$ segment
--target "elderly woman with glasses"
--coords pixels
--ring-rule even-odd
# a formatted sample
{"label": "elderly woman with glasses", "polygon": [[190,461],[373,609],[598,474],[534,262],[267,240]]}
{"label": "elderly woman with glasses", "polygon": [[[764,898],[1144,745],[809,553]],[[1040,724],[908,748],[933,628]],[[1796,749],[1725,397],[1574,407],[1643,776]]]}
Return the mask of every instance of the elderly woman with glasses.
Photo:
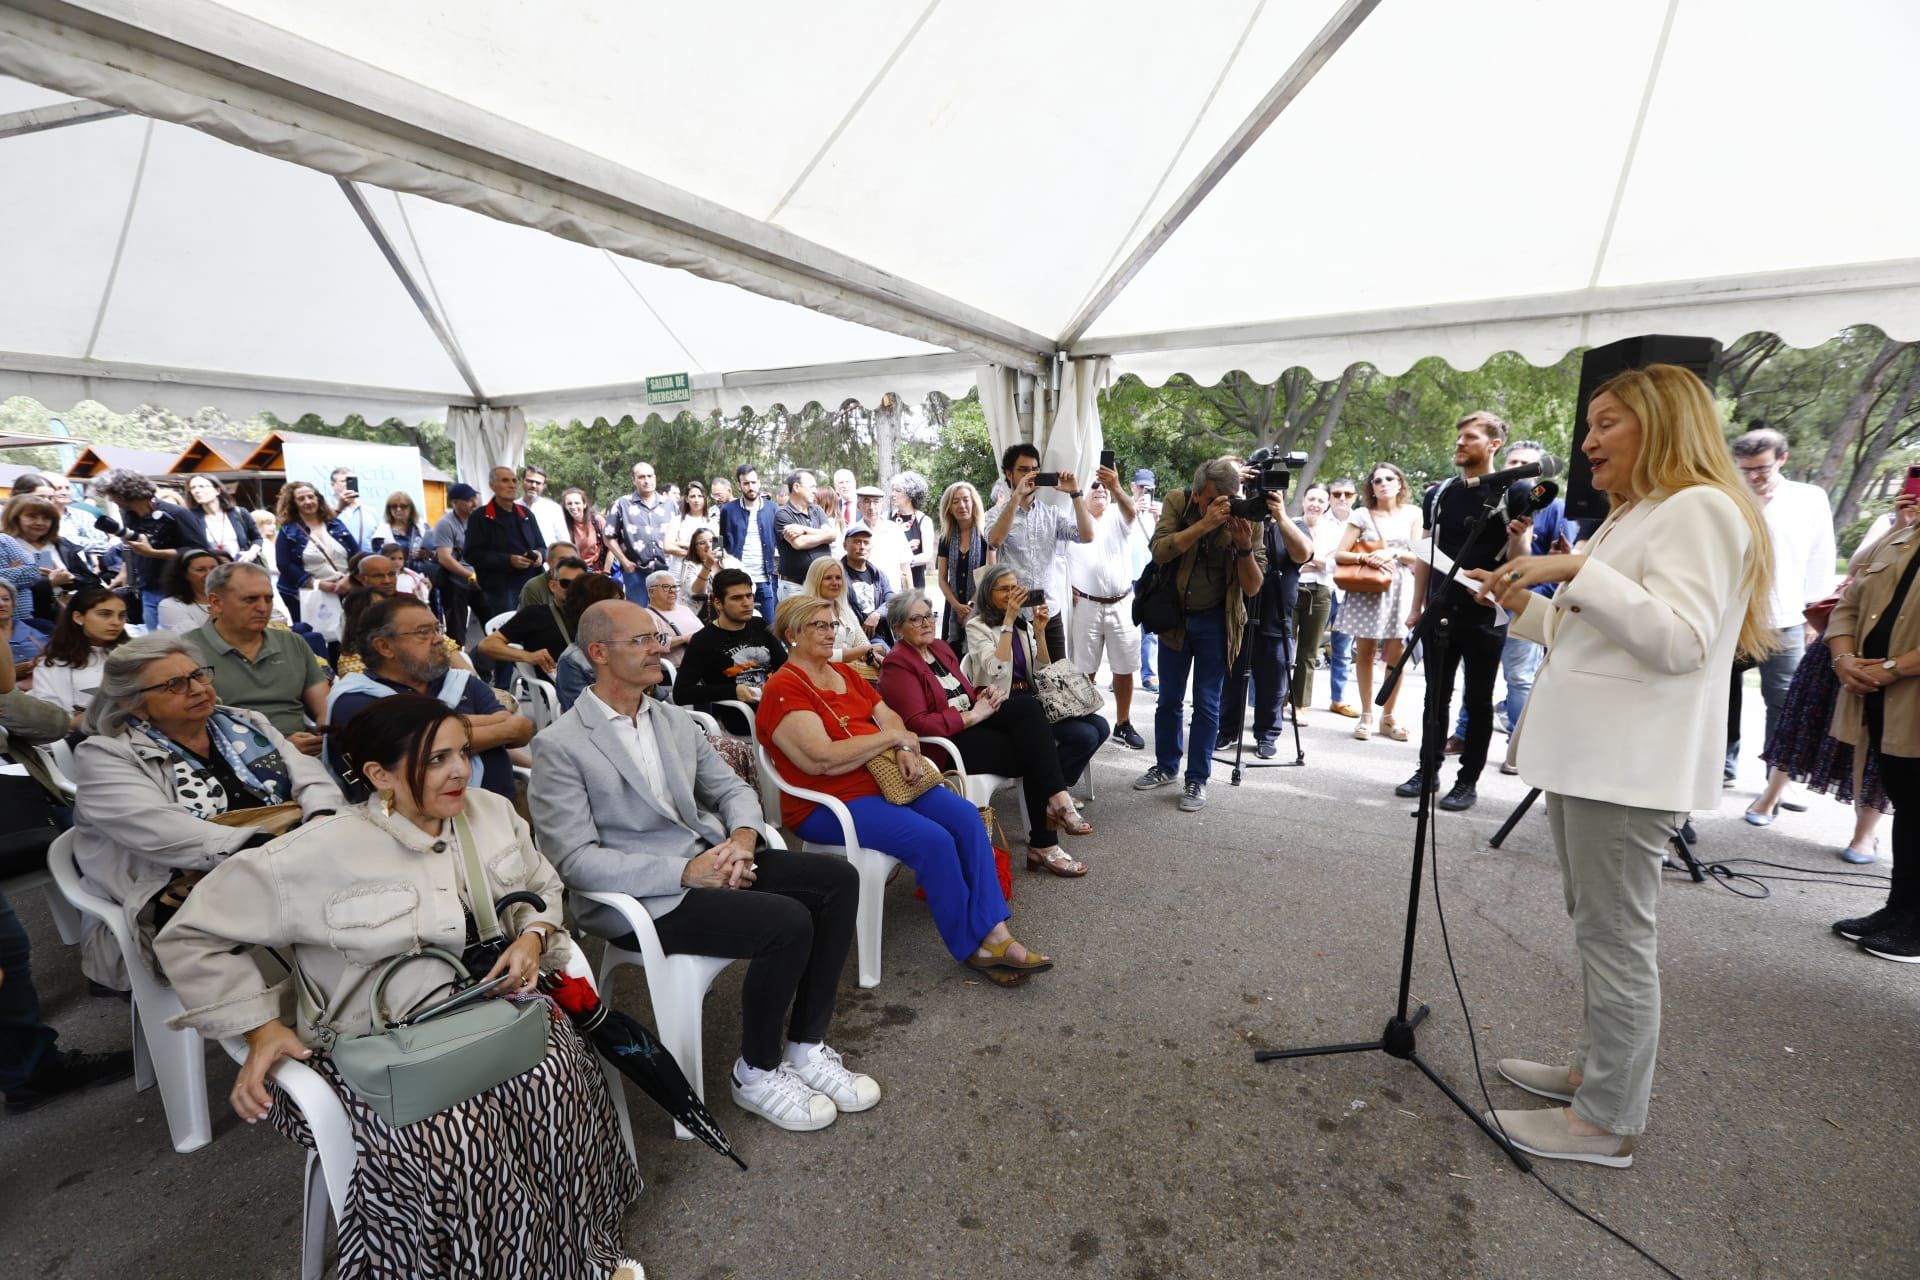
{"label": "elderly woman with glasses", "polygon": [[[84,718],[88,733],[74,756],[76,864],[84,877],[123,907],[134,931],[147,945],[201,877],[235,851],[264,842],[291,819],[291,810],[277,811],[277,820],[264,827],[248,820],[274,816],[253,812],[296,803],[305,818],[342,807],[343,797],[319,761],[298,751],[258,712],[220,705],[202,655],[178,633],[156,633],[128,640],[106,656],[100,686]],[[123,989],[128,985],[119,953],[105,929],[95,927],[83,944],[83,968],[98,982]]]}
{"label": "elderly woman with glasses", "polygon": [[688,642],[703,625],[698,616],[682,601],[680,584],[674,570],[660,569],[647,576],[648,606],[667,638],[667,658],[677,663],[682,659]]}
{"label": "elderly woman with glasses", "polygon": [[996,686],[977,687],[969,682],[953,649],[937,637],[933,613],[926,592],[911,590],[891,598],[887,606],[888,622],[901,641],[883,662],[879,687],[882,698],[916,735],[949,737],[960,751],[965,769],[1018,778],[1023,788],[1028,816],[1036,824],[1028,837],[1027,864],[1030,871],[1045,870],[1062,877],[1084,876],[1087,865],[1068,856],[1054,840],[1048,820],[1075,812],[1047,718],[1037,698],[1010,698]]}
{"label": "elderly woman with glasses", "polygon": [[[1018,943],[1006,926],[1009,913],[992,849],[975,806],[941,786],[901,807],[886,800],[867,764],[876,758],[889,755],[910,784],[930,765],[918,755],[918,739],[866,680],[833,657],[836,641],[833,603],[805,593],[779,602],[773,628],[789,648],[787,662],[766,681],[754,731],[780,777],[793,786],[835,797],[846,806],[862,847],[879,850],[908,864],[925,893],[941,938],[952,956],[1001,986],[1015,986],[1052,967],[1052,960]],[[782,823],[804,840],[835,846],[843,839],[840,826],[823,806],[782,792]]]}

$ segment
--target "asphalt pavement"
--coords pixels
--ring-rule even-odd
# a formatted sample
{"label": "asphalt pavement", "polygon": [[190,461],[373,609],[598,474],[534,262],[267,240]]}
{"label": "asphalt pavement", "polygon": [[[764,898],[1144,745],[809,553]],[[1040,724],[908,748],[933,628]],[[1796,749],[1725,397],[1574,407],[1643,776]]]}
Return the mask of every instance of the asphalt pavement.
{"label": "asphalt pavement", "polygon": [[[1351,722],[1317,710],[1301,735],[1305,767],[1250,769],[1237,789],[1218,766],[1205,812],[1179,814],[1175,789],[1129,790],[1149,757],[1109,744],[1095,760],[1094,834],[1069,844],[1093,869],[1082,881],[1017,873],[1013,925],[1019,937],[1056,957],[1058,969],[1012,991],[981,983],[945,955],[906,874],[887,893],[884,981],[862,992],[849,964],[832,1042],[887,1091],[881,1105],[815,1134],[787,1134],[739,1112],[726,1097],[725,1072],[736,1048],[740,965],[722,974],[706,1004],[707,1093],[752,1172],[672,1137],[667,1121],[631,1090],[647,1189],[626,1218],[626,1242],[655,1280],[937,1277],[1656,1277],[1660,1272],[1520,1173],[1410,1063],[1367,1052],[1256,1066],[1254,1050],[1375,1038],[1394,1009],[1414,823],[1391,789],[1413,769],[1416,744],[1351,738]],[[1539,1161],[1550,1184],[1688,1279],[1920,1275],[1920,1218],[1910,1172],[1920,1165],[1920,969],[1869,958],[1828,932],[1831,920],[1877,906],[1885,890],[1835,858],[1852,818],[1826,798],[1762,831],[1740,821],[1762,769],[1751,756],[1717,813],[1695,815],[1706,859],[1767,859],[1806,879],[1727,885],[1668,876],[1661,911],[1664,1025],[1651,1122],[1630,1171]],[[116,1084],[0,1122],[0,1273],[22,1277],[266,1277],[298,1273],[301,1151],[269,1130],[239,1123],[223,1102],[235,1067],[217,1052],[207,1058],[216,1140],[188,1156],[171,1152],[157,1094]],[[1418,1033],[1421,1055],[1471,1102],[1484,1106],[1475,1053],[1494,1106],[1532,1104],[1491,1070],[1500,1055],[1554,1059],[1570,1051],[1580,1016],[1581,984],[1542,810],[1536,805],[1500,851],[1486,843],[1527,789],[1490,769],[1474,811],[1438,819],[1437,888],[1424,891],[1411,995],[1433,1011]],[[127,1044],[126,1006],[87,996],[74,954],[57,943],[37,876],[6,886],[36,942],[35,978],[64,1043],[97,1049]],[[620,1006],[648,1017],[642,977],[629,970],[615,986]],[[1438,918],[1442,906],[1467,1015],[1456,991]],[[1150,740],[1153,700],[1145,697],[1133,719]],[[1758,695],[1749,698],[1749,744],[1760,740]],[[1018,836],[1011,792],[1001,795],[1003,823]]]}

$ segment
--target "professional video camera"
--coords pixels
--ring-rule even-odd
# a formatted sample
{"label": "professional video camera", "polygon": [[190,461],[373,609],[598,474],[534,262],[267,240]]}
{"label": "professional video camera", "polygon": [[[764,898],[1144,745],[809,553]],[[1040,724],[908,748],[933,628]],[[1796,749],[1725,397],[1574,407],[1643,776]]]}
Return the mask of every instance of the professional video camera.
{"label": "professional video camera", "polygon": [[1266,520],[1268,513],[1266,498],[1269,493],[1285,494],[1290,486],[1292,472],[1304,467],[1308,460],[1305,453],[1278,454],[1268,446],[1255,451],[1248,459],[1249,467],[1244,471],[1240,496],[1231,500],[1230,515],[1252,521]]}

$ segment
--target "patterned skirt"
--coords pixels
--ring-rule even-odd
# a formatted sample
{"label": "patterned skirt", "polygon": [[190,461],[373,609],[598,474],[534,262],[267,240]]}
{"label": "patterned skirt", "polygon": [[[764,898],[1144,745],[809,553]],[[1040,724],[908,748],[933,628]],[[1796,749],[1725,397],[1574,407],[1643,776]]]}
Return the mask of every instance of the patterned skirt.
{"label": "patterned skirt", "polygon": [[[1830,653],[1823,639],[1808,646],[1791,683],[1762,757],[1771,768],[1779,768],[1812,791],[1831,794],[1841,804],[1854,804],[1854,747],[1832,737],[1829,732],[1841,687],[1833,668]],[[1892,808],[1881,780],[1877,755],[1867,753],[1860,802],[1887,814]]]}
{"label": "patterned skirt", "polygon": [[1377,593],[1347,592],[1341,601],[1339,622],[1341,631],[1358,639],[1401,640],[1407,635],[1406,619],[1413,596],[1413,574],[1403,566],[1397,566],[1392,583],[1386,591]]}
{"label": "patterned skirt", "polygon": [[[538,1067],[433,1117],[396,1130],[347,1087],[328,1057],[317,1055],[309,1062],[343,1099],[358,1157],[338,1235],[340,1280],[549,1276],[603,1278],[622,1258],[621,1218],[642,1184],[620,1136],[601,1067],[564,1016],[555,1014],[547,1055]],[[310,1149],[314,1142],[302,1115],[276,1089],[268,1123]]]}

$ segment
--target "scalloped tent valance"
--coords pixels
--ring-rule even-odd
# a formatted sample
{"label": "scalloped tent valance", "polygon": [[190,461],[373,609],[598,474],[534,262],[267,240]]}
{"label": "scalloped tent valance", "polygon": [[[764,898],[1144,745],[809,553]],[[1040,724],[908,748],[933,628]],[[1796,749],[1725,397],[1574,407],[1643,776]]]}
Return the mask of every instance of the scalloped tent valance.
{"label": "scalloped tent valance", "polygon": [[[1062,384],[1061,359],[1108,357],[1113,374],[1270,377],[1295,364],[1327,377],[1360,359],[1393,373],[1428,355],[1470,368],[1501,349],[1549,363],[1574,347],[1650,330],[1729,337],[1763,328],[1806,346],[1854,323],[1920,337],[1920,170],[1889,163],[1920,103],[1906,60],[1920,41],[1920,9],[1902,0],[1619,0],[1604,11],[1519,0],[1383,5],[1376,0],[1241,0],[1168,12],[1147,0],[1032,5],[1012,1],[555,7],[518,1],[0,0],[0,247],[10,303],[0,314],[0,394],[253,414],[441,418],[452,408],[515,406],[534,418],[645,413],[647,376],[687,372],[694,410],[963,393],[987,365]],[[796,92],[784,67],[862,68]],[[668,47],[723,51],[720,58],[646,57]]]}

